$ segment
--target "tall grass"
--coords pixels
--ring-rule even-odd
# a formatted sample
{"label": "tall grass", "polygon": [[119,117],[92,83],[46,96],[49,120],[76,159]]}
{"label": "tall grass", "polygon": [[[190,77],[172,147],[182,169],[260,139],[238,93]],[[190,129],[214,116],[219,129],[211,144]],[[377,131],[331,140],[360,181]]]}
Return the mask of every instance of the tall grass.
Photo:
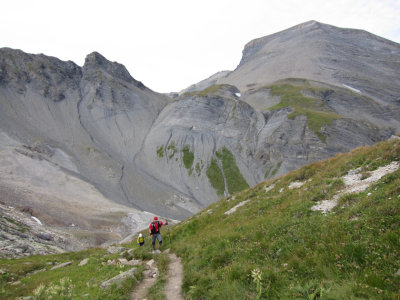
{"label": "tall grass", "polygon": [[[339,206],[326,215],[309,210],[318,200],[330,199],[344,187],[342,176],[352,169],[360,167],[370,171],[400,158],[400,142],[391,140],[372,147],[362,147],[348,154],[339,155],[327,161],[311,164],[278,179],[271,180],[216,203],[207,208],[208,213],[201,213],[176,226],[171,231],[172,248],[184,261],[184,291],[189,299],[254,299],[258,297],[265,299],[354,299],[360,298],[393,299],[400,297],[400,276],[395,275],[400,266],[400,218],[400,171],[387,175],[363,193],[341,197]],[[230,216],[223,213],[247,198],[251,201]],[[296,180],[307,181],[301,188],[289,189],[287,185]],[[253,270],[260,270],[260,279],[257,283],[252,276]],[[266,186],[275,185],[272,190],[265,192]]]}
{"label": "tall grass", "polygon": [[[119,256],[118,254],[114,255],[107,253],[105,249],[99,249],[96,248],[84,251],[42,256],[32,256],[24,258],[10,260],[4,259],[0,260],[0,268],[5,273],[0,276],[0,299],[15,299],[19,297],[34,296],[34,299],[49,299],[52,294],[54,299],[129,299],[130,292],[134,287],[136,283],[133,277],[125,281],[120,287],[114,286],[104,290],[100,288],[101,283],[117,275],[121,272],[126,271],[132,267],[119,264],[109,264],[108,260],[116,260]],[[62,268],[51,270],[54,265],[59,263],[72,261],[72,265]],[[83,266],[79,266],[80,261],[89,257],[88,263]],[[143,267],[139,267],[139,271],[137,276],[139,278]],[[60,297],[55,297],[53,293],[58,293]],[[70,296],[61,297],[64,293]]]}

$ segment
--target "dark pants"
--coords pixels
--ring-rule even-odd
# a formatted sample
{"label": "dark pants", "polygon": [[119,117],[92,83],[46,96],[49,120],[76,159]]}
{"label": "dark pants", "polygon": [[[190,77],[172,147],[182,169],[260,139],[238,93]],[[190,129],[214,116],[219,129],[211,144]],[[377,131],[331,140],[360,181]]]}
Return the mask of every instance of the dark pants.
{"label": "dark pants", "polygon": [[154,249],[155,244],[155,240],[157,239],[159,243],[159,247],[161,246],[162,242],[161,234],[159,233],[156,233],[152,234],[152,244]]}

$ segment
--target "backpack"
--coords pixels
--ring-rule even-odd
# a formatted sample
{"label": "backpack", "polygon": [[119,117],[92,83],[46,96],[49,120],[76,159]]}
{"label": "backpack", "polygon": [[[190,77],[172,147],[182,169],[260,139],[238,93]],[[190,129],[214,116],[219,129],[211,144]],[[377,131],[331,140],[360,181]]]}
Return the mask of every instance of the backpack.
{"label": "backpack", "polygon": [[159,221],[155,222],[152,222],[151,227],[151,233],[154,234],[159,232],[160,225]]}

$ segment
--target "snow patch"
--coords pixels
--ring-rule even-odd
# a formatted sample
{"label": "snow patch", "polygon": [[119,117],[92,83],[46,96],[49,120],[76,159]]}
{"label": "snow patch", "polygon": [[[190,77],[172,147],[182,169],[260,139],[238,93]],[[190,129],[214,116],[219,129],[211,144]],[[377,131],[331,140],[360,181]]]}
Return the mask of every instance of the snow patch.
{"label": "snow patch", "polygon": [[346,84],[342,84],[343,86],[349,89],[354,92],[361,94],[361,91],[357,89],[347,85]]}
{"label": "snow patch", "polygon": [[39,225],[43,225],[41,221],[37,218],[33,216],[31,216],[32,219],[36,221]]}
{"label": "snow patch", "polygon": [[237,93],[239,92],[235,93],[236,96],[240,98],[241,97],[241,93]]}

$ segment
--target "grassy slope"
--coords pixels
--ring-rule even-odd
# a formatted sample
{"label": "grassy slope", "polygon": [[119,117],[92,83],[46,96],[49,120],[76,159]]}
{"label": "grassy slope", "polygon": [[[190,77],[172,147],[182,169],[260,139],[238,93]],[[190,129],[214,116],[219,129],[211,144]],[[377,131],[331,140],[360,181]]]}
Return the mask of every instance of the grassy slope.
{"label": "grassy slope", "polygon": [[[105,249],[94,248],[84,251],[42,256],[32,256],[24,258],[8,260],[4,259],[0,260],[0,269],[6,273],[0,276],[0,299],[13,299],[24,296],[35,295],[34,291],[42,284],[47,288],[43,296],[34,298],[35,299],[48,299],[50,294],[49,286],[53,284],[53,292],[61,287],[60,280],[66,280],[71,283],[69,287],[64,285],[62,291],[58,289],[58,293],[65,296],[54,297],[54,299],[123,299],[128,297],[135,284],[133,279],[127,280],[120,289],[115,286],[103,291],[99,287],[101,283],[117,275],[121,272],[126,271],[132,268],[131,266],[125,266],[118,264],[111,265],[106,262],[109,260],[116,260],[120,255],[107,253]],[[72,265],[54,270],[49,270],[57,263],[67,262],[72,260]],[[90,262],[83,266],[79,266],[79,262],[88,257]],[[139,272],[137,276],[139,279],[143,267],[139,267]],[[35,274],[33,272],[38,270],[44,270]]]}
{"label": "grassy slope", "polygon": [[332,111],[319,99],[307,97],[301,94],[302,91],[314,91],[317,89],[310,86],[305,81],[304,86],[298,86],[290,84],[277,84],[265,87],[265,88],[269,89],[272,95],[281,97],[281,103],[269,108],[269,110],[273,110],[286,107],[291,107],[295,110],[287,116],[292,119],[299,115],[305,115],[307,118],[307,124],[310,129],[314,131],[317,136],[325,143],[326,137],[319,132],[321,128],[332,123],[333,120],[341,118],[341,117]]}
{"label": "grassy slope", "polygon": [[[201,213],[167,230],[163,229],[164,249],[171,247],[184,261],[184,291],[187,299],[253,299],[257,297],[272,299],[313,299],[317,298],[330,299],[398,299],[400,295],[400,276],[394,275],[400,267],[400,188],[400,171],[387,175],[364,192],[342,197],[338,208],[327,215],[309,210],[317,200],[329,199],[343,187],[342,176],[352,169],[360,167],[365,174],[394,160],[400,161],[400,141],[382,142],[374,147],[362,147],[348,154],[339,155],[327,161],[311,164],[280,178],[271,180],[213,204]],[[135,283],[130,279],[120,288],[114,287],[105,291],[99,289],[100,283],[129,268],[105,263],[110,259],[116,259],[120,255],[110,255],[103,249],[91,249],[86,251],[46,256],[36,256],[11,260],[0,260],[0,269],[6,272],[0,276],[0,299],[10,299],[33,294],[33,290],[41,284],[57,284],[63,278],[69,278],[73,287],[68,289],[73,299],[129,299],[129,294]],[[135,251],[136,258],[150,259],[148,239],[146,246]],[[72,261],[72,266],[50,271],[50,263]],[[287,189],[290,183],[297,180],[310,180],[299,189]],[[161,298],[165,277],[160,275],[161,280],[152,291]],[[246,199],[251,200],[231,215],[223,215],[231,208]],[[255,268],[262,273],[257,290],[257,281],[251,275]],[[86,257],[91,258],[86,266],[78,267],[79,262]],[[159,266],[166,265],[165,257],[160,256]],[[43,269],[47,270],[27,276],[31,271]],[[274,187],[266,193],[266,187]],[[136,247],[132,243],[127,247]]]}
{"label": "grassy slope", "polygon": [[[250,274],[255,268],[261,271],[260,293],[262,298],[303,298],[308,299],[321,296],[325,299],[351,299],[366,298],[397,299],[400,295],[400,276],[394,276],[400,266],[400,197],[400,171],[387,175],[362,193],[342,197],[338,208],[327,215],[309,210],[317,201],[330,198],[343,187],[342,176],[352,169],[360,167],[366,172],[400,159],[400,141],[379,143],[376,147],[362,147],[348,154],[339,155],[325,162],[318,162],[302,168],[278,179],[274,179],[211,205],[207,210],[176,226],[170,233],[174,251],[183,258],[185,275],[184,290],[188,298],[199,299],[254,299],[257,295],[257,284]],[[240,202],[248,199],[252,200],[232,215],[223,215],[226,211]],[[288,185],[295,180],[303,181],[312,179],[299,189],[288,189]],[[266,192],[266,187],[273,185],[274,189]]]}

